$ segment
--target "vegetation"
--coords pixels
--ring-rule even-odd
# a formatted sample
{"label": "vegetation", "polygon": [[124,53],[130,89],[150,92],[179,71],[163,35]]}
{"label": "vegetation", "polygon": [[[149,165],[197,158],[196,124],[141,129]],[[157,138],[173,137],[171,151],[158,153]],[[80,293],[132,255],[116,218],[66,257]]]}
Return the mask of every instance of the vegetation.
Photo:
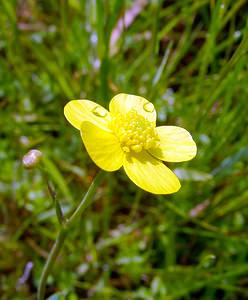
{"label": "vegetation", "polygon": [[53,185],[65,214],[79,202],[95,176],[99,171],[89,157],[76,130],[68,124],[63,114],[63,107],[69,100],[84,98],[95,100],[107,108],[110,97],[121,92],[140,95],[154,103],[158,113],[158,123],[182,126],[191,133],[198,146],[197,157],[188,163],[168,164],[181,179],[182,189],[174,195],[157,196],[141,191],[127,177],[123,171],[107,173],[95,196],[94,202],[72,228],[48,280],[47,296],[50,300],[61,299],[128,299],[132,300],[195,299],[244,299],[248,296],[247,231],[247,173],[248,149],[247,145],[248,83],[247,69],[248,27],[245,0],[167,0],[141,1],[98,0],[24,1],[13,0],[0,2],[0,204],[0,272],[0,299],[5,300],[35,299],[41,272],[59,228],[54,206],[41,169],[25,170],[21,163],[23,155],[33,148],[42,150],[49,183]]}

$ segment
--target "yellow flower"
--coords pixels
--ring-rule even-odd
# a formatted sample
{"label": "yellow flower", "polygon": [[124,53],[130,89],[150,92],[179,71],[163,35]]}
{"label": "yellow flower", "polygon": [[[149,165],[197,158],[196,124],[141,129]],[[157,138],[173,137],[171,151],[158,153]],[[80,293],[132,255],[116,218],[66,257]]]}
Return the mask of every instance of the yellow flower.
{"label": "yellow flower", "polygon": [[139,187],[151,193],[158,194],[167,194],[177,192],[180,187],[180,183],[176,175],[161,161],[174,162],[178,162],[190,160],[195,156],[197,150],[196,145],[188,131],[180,127],[174,126],[164,126],[156,127],[156,112],[153,104],[144,98],[138,96],[126,94],[118,94],[110,100],[109,111],[94,102],[87,100],[72,100],[64,107],[64,113],[68,121],[81,132],[81,137],[90,156],[97,166],[107,171],[115,171],[119,169],[123,166],[126,173],[131,180]]}

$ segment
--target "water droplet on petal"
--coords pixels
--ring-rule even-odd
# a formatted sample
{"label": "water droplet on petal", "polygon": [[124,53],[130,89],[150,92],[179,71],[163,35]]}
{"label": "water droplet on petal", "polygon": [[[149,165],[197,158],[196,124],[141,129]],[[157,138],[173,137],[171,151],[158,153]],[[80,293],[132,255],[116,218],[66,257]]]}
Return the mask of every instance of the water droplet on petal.
{"label": "water droplet on petal", "polygon": [[143,107],[145,111],[150,112],[150,113],[154,111],[154,105],[150,102],[148,102],[144,104]]}
{"label": "water droplet on petal", "polygon": [[100,106],[96,106],[92,111],[96,116],[101,117],[106,117],[107,115],[107,110]]}

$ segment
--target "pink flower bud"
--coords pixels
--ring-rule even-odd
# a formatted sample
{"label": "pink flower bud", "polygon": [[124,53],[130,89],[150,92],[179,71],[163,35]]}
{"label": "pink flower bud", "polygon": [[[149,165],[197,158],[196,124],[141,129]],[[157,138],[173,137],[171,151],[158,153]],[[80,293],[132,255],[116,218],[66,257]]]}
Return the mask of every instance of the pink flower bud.
{"label": "pink flower bud", "polygon": [[22,161],[24,167],[28,169],[31,169],[36,167],[39,163],[42,157],[42,152],[38,150],[34,149],[31,149],[28,153],[23,156]]}

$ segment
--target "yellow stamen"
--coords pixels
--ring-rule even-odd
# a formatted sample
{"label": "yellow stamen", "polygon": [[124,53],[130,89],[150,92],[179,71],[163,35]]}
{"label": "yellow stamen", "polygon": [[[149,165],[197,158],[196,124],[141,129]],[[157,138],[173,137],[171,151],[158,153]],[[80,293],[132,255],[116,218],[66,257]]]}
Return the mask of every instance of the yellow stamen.
{"label": "yellow stamen", "polygon": [[158,136],[155,130],[155,124],[149,121],[142,116],[138,114],[135,110],[131,110],[130,112],[125,115],[118,114],[118,115],[113,117],[110,126],[113,131],[119,140],[122,148],[124,152],[129,152],[133,151],[136,152],[140,152],[144,149],[148,149],[157,145],[158,141]]}

